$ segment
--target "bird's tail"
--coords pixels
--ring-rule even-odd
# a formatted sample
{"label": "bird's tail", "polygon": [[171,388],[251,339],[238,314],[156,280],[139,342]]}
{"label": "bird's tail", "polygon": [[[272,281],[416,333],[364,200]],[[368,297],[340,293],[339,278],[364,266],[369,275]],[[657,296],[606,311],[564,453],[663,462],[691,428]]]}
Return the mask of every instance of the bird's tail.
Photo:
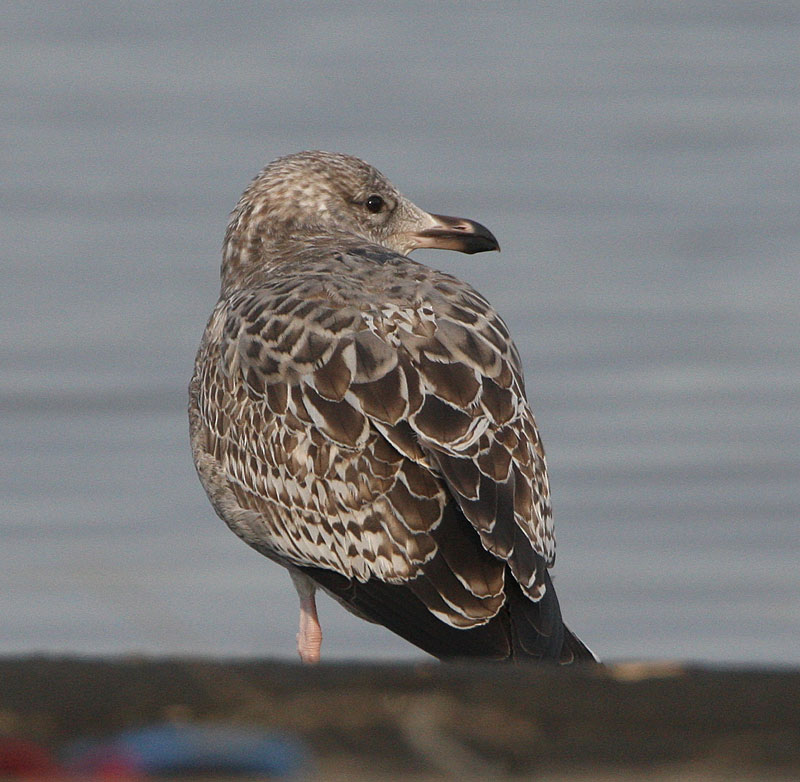
{"label": "bird's tail", "polygon": [[559,660],[560,664],[569,664],[574,662],[581,663],[600,663],[599,658],[564,624],[564,639],[562,647],[561,656]]}
{"label": "bird's tail", "polygon": [[563,623],[558,599],[549,572],[544,570],[546,592],[538,602],[530,601],[513,578],[506,578],[507,602],[512,656],[516,661],[535,660],[549,660],[563,665],[586,662],[599,663],[597,656]]}

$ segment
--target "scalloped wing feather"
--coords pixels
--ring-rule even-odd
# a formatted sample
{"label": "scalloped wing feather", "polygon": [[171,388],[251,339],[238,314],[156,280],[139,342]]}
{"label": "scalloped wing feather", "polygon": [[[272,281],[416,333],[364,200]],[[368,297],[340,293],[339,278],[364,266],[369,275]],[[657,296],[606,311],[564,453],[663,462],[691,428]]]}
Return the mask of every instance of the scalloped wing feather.
{"label": "scalloped wing feather", "polygon": [[545,564],[552,563],[554,548],[544,454],[524,394],[518,356],[500,316],[469,286],[400,257],[390,273],[393,293],[374,305],[373,278],[357,281],[291,273],[220,303],[211,318],[198,357],[192,388],[192,437],[198,471],[218,513],[244,540],[270,557],[296,566],[328,569],[364,584],[373,578],[391,584],[406,584],[434,615],[453,627],[475,627],[495,617],[503,604],[506,563],[526,594],[537,601],[545,590]]}

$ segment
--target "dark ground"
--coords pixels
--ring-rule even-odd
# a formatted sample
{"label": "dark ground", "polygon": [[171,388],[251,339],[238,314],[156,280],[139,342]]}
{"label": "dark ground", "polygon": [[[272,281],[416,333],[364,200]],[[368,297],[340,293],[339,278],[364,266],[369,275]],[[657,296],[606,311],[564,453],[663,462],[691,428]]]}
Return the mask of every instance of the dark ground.
{"label": "dark ground", "polygon": [[800,670],[697,669],[676,664],[629,664],[587,669],[567,669],[466,664],[382,665],[322,665],[310,668],[280,662],[134,658],[99,659],[29,657],[0,659],[0,733],[28,738],[57,750],[76,738],[110,736],[123,729],[170,720],[232,723],[283,730],[300,737],[312,750],[317,779],[433,779],[442,777],[568,779],[663,779],[800,778]]}

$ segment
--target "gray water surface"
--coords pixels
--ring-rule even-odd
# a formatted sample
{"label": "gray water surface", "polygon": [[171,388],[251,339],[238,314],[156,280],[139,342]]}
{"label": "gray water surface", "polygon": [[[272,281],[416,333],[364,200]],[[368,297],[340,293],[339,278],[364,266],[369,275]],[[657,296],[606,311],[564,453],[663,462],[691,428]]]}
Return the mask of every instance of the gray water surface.
{"label": "gray water surface", "polygon": [[[271,158],[307,147],[349,152],[371,161],[424,209],[479,219],[500,238],[502,254],[419,253],[418,259],[460,275],[480,289],[504,315],[524,357],[528,392],[548,450],[559,546],[556,581],[566,621],[602,656],[800,664],[800,305],[800,6],[793,2],[618,2],[573,3],[121,3],[3,4],[2,63],[2,304],[0,312],[0,652],[50,651],[251,654],[293,658],[298,603],[286,573],[240,543],[213,514],[190,464],[185,406],[194,353],[217,294],[219,253],[228,213],[251,176]],[[419,658],[422,653],[323,599],[327,658]]]}

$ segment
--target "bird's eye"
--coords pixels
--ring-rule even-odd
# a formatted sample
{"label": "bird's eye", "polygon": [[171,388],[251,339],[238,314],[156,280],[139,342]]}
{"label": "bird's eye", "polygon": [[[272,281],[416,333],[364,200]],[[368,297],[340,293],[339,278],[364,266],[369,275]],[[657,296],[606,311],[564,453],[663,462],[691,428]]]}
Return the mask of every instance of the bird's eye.
{"label": "bird's eye", "polygon": [[375,195],[371,195],[366,201],[366,207],[370,212],[375,214],[379,212],[383,209],[385,203],[382,197]]}

